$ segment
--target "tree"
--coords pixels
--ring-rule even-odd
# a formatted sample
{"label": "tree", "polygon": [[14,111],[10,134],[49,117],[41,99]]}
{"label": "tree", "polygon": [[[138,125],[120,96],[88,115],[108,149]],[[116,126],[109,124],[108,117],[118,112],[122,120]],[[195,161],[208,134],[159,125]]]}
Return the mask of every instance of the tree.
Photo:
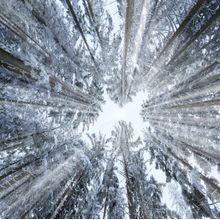
{"label": "tree", "polygon": [[160,189],[159,184],[157,184],[153,177],[149,178],[147,174],[147,169],[146,167],[147,163],[144,159],[143,154],[143,149],[139,149],[141,143],[140,138],[134,141],[132,140],[133,134],[133,129],[131,124],[127,124],[123,121],[120,121],[118,126],[112,134],[114,138],[113,141],[113,147],[118,151],[118,156],[122,158],[123,171],[123,175],[125,179],[125,184],[127,196],[128,209],[130,218],[163,218],[167,216],[166,211],[166,207],[161,204],[161,193]]}
{"label": "tree", "polygon": [[[209,200],[215,201],[215,197],[218,197],[219,191],[219,186],[211,179],[207,177],[201,172],[200,172],[190,164],[190,162],[183,158],[183,154],[180,150],[181,148],[179,147],[179,151],[174,152],[170,145],[163,145],[158,138],[157,139],[153,133],[151,137],[146,132],[146,140],[147,148],[151,154],[151,160],[156,162],[156,169],[162,169],[165,173],[167,178],[167,182],[171,182],[173,180],[177,181],[180,184],[183,196],[185,201],[189,206],[191,210],[193,217],[197,218],[207,216],[217,217],[219,212],[214,209],[208,203]],[[203,184],[207,187],[205,188],[201,185]]]}

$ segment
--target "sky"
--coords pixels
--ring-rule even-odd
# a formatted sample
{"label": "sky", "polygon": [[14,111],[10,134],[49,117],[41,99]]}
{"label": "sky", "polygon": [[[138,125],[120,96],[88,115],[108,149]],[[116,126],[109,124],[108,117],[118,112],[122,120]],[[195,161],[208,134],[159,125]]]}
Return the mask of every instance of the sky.
{"label": "sky", "polygon": [[122,120],[123,120],[127,122],[127,123],[131,122],[135,132],[135,137],[142,136],[142,130],[144,129],[145,125],[140,115],[141,107],[141,105],[146,98],[146,95],[142,92],[138,93],[136,97],[133,97],[133,102],[131,102],[122,107],[119,107],[119,105],[114,103],[105,92],[104,95],[104,99],[106,102],[102,107],[102,111],[99,116],[97,120],[98,121],[95,121],[94,125],[90,125],[90,127],[88,133],[92,133],[99,134],[99,132],[107,137],[111,137],[111,132],[121,119]]}

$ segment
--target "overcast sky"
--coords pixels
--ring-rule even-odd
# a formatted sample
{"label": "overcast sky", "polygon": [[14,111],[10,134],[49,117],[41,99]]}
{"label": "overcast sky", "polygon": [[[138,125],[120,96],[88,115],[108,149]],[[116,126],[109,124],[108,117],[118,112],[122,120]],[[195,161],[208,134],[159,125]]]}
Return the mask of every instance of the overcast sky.
{"label": "overcast sky", "polygon": [[105,91],[104,98],[106,102],[106,103],[102,106],[103,112],[101,112],[97,120],[92,127],[92,125],[91,124],[88,133],[94,133],[98,134],[99,132],[107,137],[111,137],[111,132],[114,128],[115,124],[116,126],[120,120],[124,120],[128,123],[131,122],[135,132],[135,137],[142,136],[142,131],[144,127],[144,123],[140,115],[141,107],[141,105],[146,98],[145,94],[140,92],[136,97],[133,97],[133,102],[131,102],[122,107],[120,107],[112,101],[109,97]]}

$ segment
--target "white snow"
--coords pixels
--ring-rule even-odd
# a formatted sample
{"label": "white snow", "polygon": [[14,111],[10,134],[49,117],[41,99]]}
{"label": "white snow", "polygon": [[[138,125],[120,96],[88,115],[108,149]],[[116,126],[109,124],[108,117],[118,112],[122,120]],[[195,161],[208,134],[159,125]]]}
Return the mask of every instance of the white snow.
{"label": "white snow", "polygon": [[132,60],[135,65],[137,62],[138,55],[140,51],[143,37],[143,34],[145,30],[145,25],[147,18],[147,5],[150,3],[146,1],[148,0],[144,0],[143,7],[141,11],[141,13],[139,25],[137,31],[137,33],[135,37],[134,46],[134,50]]}
{"label": "white snow", "polygon": [[152,175],[157,182],[163,184],[167,183],[166,182],[166,176],[164,172],[160,169],[155,169],[155,166],[153,162],[153,169],[152,167],[149,173],[149,177],[150,176]]}
{"label": "white snow", "polygon": [[[126,204],[128,204],[127,198],[128,197],[124,195],[127,195],[126,187],[124,186],[126,186],[126,182],[125,177],[121,174],[125,172],[124,171],[122,163],[121,164],[122,159],[120,156],[117,161],[116,159],[116,165],[118,169],[117,168],[116,176],[118,177],[119,183],[119,187],[122,189],[123,195],[122,195],[124,199],[125,203]],[[129,219],[128,208],[127,206],[126,206],[125,211],[125,217],[123,218],[128,219]]]}
{"label": "white snow", "polygon": [[117,5],[117,1],[110,0],[106,0],[105,3],[104,8],[105,6],[106,11],[109,13],[112,18],[113,24],[113,34],[118,33],[116,32],[120,31],[121,20],[119,15]]}
{"label": "white snow", "polygon": [[192,215],[191,210],[187,205],[184,199],[182,194],[181,187],[176,181],[172,180],[171,182],[166,184],[165,187],[162,188],[162,202],[166,204],[167,207],[171,210],[175,211],[179,214],[181,218],[192,218]]}

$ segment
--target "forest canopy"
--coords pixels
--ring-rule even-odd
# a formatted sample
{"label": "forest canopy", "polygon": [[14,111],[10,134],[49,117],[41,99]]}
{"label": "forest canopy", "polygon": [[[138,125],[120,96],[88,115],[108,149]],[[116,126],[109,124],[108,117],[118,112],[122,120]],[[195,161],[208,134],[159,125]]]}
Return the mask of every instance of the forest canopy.
{"label": "forest canopy", "polygon": [[220,77],[220,0],[7,0],[0,3],[0,218],[20,218],[121,219],[125,218],[138,219],[171,218],[220,218]]}

